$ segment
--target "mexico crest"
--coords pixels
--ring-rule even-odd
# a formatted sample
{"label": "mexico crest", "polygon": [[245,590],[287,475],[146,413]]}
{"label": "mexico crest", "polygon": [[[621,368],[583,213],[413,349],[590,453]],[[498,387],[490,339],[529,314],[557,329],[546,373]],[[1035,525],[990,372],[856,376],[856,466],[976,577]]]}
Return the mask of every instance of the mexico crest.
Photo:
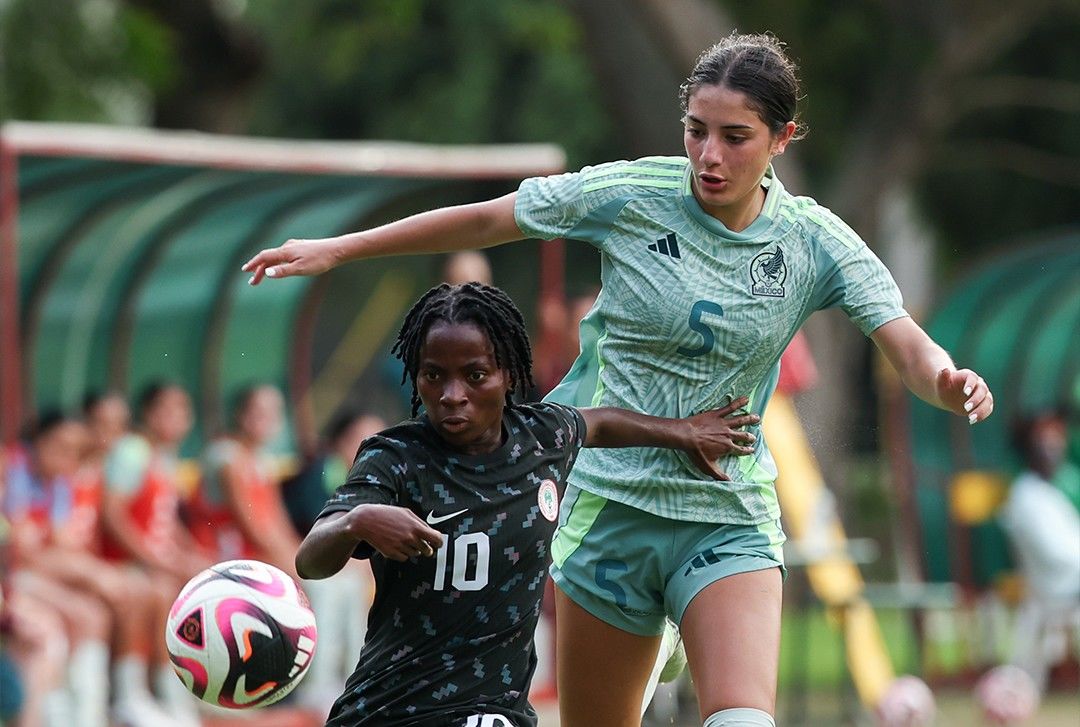
{"label": "mexico crest", "polygon": [[787,269],[783,252],[781,248],[777,247],[776,251],[771,253],[767,252],[757,255],[751,262],[750,276],[752,281],[752,294],[756,296],[777,297],[785,297],[784,285],[787,275]]}

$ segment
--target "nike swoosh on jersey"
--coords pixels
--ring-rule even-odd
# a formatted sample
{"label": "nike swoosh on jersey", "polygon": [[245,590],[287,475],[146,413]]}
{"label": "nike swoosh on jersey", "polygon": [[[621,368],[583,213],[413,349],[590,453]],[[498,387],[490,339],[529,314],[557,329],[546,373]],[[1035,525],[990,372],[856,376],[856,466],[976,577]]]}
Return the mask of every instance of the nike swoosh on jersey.
{"label": "nike swoosh on jersey", "polygon": [[426,519],[426,523],[433,525],[453,518],[468,511],[465,509],[449,514],[437,517],[436,517],[433,510],[429,512],[429,514]]}

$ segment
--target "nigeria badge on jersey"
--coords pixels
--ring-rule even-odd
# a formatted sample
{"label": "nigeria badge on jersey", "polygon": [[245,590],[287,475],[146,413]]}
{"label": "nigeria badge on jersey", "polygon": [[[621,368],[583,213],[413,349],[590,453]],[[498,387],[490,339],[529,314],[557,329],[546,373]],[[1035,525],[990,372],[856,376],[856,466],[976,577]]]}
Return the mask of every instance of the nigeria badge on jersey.
{"label": "nigeria badge on jersey", "polygon": [[555,522],[558,516],[558,509],[559,507],[557,487],[554,481],[549,479],[545,479],[541,483],[538,489],[538,505],[543,516],[550,522]]}
{"label": "nigeria badge on jersey", "polygon": [[778,247],[775,252],[767,252],[759,254],[752,260],[750,272],[752,283],[752,294],[756,296],[779,297],[785,297],[784,283],[787,276],[787,269],[782,249]]}

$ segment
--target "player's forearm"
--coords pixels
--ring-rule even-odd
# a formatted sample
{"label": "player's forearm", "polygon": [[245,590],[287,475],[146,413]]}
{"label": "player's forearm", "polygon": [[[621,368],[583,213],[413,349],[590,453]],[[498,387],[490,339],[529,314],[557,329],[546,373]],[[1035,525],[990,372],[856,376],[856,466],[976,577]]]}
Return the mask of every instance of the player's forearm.
{"label": "player's forearm", "polygon": [[360,540],[345,528],[345,513],[334,513],[316,522],[297,550],[295,558],[296,573],[306,579],[320,579],[329,577],[337,573],[347,564]]}
{"label": "player's forearm", "polygon": [[871,338],[897,372],[907,388],[922,400],[938,408],[947,408],[939,395],[936,384],[938,372],[944,369],[954,369],[955,365],[946,351],[936,343],[910,318],[904,317],[885,324],[871,334]]}
{"label": "player's forearm", "polygon": [[584,447],[616,448],[640,446],[670,448],[685,448],[690,440],[689,433],[690,425],[687,421],[649,416],[626,410],[608,407],[584,408],[579,410],[585,420],[587,431]]}
{"label": "player's forearm", "polygon": [[514,193],[494,200],[438,209],[422,213],[369,230],[346,234],[333,239],[336,245],[336,257],[342,262],[383,256],[436,253],[489,247],[523,238],[513,216]]}

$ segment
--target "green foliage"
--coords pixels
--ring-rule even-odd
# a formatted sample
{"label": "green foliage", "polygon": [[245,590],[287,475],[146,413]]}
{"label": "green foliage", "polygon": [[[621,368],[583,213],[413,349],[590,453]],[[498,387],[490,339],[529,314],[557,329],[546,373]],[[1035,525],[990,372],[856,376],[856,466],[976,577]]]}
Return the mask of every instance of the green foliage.
{"label": "green foliage", "polygon": [[270,69],[262,87],[251,126],[255,133],[286,136],[411,140],[435,143],[558,142],[580,163],[608,150],[609,122],[599,102],[596,84],[585,62],[579,25],[561,4],[550,0],[461,0],[450,4],[436,0],[382,0],[364,3],[343,2],[303,3],[268,0],[250,5],[248,20],[259,28],[271,50]]}
{"label": "green foliage", "polygon": [[10,0],[0,6],[0,119],[133,123],[145,122],[153,92],[168,84],[176,66],[170,37],[156,21],[142,12],[111,0]]}
{"label": "green foliage", "polygon": [[[1080,22],[1074,3],[1049,1],[1037,3],[1028,14],[1038,20],[1020,31],[1018,41],[1008,32],[999,34],[1003,41],[987,43],[973,61],[961,66],[956,59],[972,41],[972,25],[998,17],[1002,8],[995,2],[848,2],[844,0],[762,0],[752,3],[724,3],[743,32],[771,30],[789,44],[789,51],[801,66],[805,98],[801,107],[811,132],[798,148],[813,190],[824,197],[839,175],[853,172],[843,164],[859,144],[902,145],[913,139],[918,157],[912,182],[925,217],[945,244],[939,248],[946,271],[975,255],[1036,229],[1075,223],[1080,200],[1080,99],[1076,79],[1080,78],[1080,60],[1075,51]],[[1036,82],[1012,99],[998,90],[1006,79]],[[888,170],[866,170],[869,179]],[[840,209],[845,217],[858,211]]]}

